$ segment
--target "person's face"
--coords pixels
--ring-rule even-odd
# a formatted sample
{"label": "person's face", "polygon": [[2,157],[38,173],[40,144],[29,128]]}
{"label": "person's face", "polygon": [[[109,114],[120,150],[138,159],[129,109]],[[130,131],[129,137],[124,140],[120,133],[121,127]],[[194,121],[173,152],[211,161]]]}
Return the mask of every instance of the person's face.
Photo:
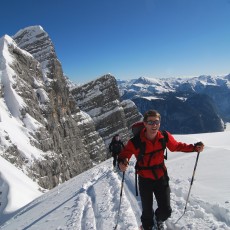
{"label": "person's face", "polygon": [[147,133],[151,135],[152,134],[156,134],[160,127],[160,119],[158,117],[150,116],[152,117],[148,117],[147,121],[144,122],[144,123]]}
{"label": "person's face", "polygon": [[117,141],[121,140],[120,139],[119,136],[116,136],[115,139]]}

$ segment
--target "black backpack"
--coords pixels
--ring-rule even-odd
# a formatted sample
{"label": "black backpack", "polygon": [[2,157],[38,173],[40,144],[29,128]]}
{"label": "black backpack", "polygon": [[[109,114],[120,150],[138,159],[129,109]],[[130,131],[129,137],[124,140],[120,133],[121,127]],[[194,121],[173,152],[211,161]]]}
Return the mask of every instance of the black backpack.
{"label": "black backpack", "polygon": [[139,166],[138,163],[143,160],[144,155],[151,155],[150,158],[151,160],[151,158],[154,154],[163,150],[165,152],[164,157],[165,160],[167,160],[167,150],[166,145],[168,141],[168,135],[166,131],[164,130],[159,131],[161,132],[164,138],[160,139],[159,141],[161,142],[162,148],[149,153],[145,153],[146,145],[146,143],[145,142],[141,142],[140,135],[141,130],[145,127],[144,126],[143,122],[137,122],[132,125],[132,131],[134,135],[135,136],[130,139],[131,140],[133,144],[136,149],[140,149],[137,159],[135,167],[135,176],[136,192],[136,196],[138,196],[137,181],[137,171],[140,170],[147,170],[151,169],[156,179],[158,179],[157,175],[155,171],[157,169],[162,168],[167,176],[167,170],[165,169],[164,162],[162,162],[162,164],[151,166]]}
{"label": "black backpack", "polygon": [[111,144],[111,149],[112,153],[117,154],[119,154],[121,152],[123,145],[121,141],[113,141]]}

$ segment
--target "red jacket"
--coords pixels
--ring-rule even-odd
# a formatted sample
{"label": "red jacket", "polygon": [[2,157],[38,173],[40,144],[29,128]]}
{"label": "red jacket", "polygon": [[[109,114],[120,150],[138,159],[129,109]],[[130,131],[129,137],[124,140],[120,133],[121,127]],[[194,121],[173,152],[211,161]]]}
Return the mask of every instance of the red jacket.
{"label": "red jacket", "polygon": [[[146,144],[145,153],[143,158],[143,162],[142,160],[138,162],[139,167],[140,166],[146,166],[146,167],[150,166],[159,165],[163,163],[164,161],[164,150],[154,153],[150,158],[150,154],[146,154],[157,150],[162,149],[162,145],[160,141],[159,140],[163,138],[165,138],[159,130],[153,143],[152,141],[151,141],[146,138],[144,133],[146,129],[143,129],[140,134],[140,136],[141,142],[145,142]],[[195,151],[194,146],[193,144],[188,144],[176,141],[172,135],[168,132],[167,131],[168,136],[168,140],[166,144],[167,148],[172,152],[176,151],[183,152],[191,152]],[[119,155],[119,159],[122,160],[126,158],[130,159],[132,155],[133,153],[137,159],[137,157],[138,157],[140,150],[135,148],[135,147],[131,140],[130,139]],[[166,168],[164,164],[163,168],[159,168],[155,169],[155,173],[157,174],[157,178],[154,175],[151,169],[139,170],[137,172],[139,175],[145,178],[150,178],[154,180],[161,177],[163,176]]]}

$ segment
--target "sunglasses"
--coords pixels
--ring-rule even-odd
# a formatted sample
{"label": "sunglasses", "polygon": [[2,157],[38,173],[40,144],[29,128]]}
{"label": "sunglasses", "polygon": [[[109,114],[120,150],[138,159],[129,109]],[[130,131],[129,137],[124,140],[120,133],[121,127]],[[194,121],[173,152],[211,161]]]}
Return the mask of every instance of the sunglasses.
{"label": "sunglasses", "polygon": [[160,121],[159,120],[155,120],[155,121],[150,120],[145,122],[149,125],[159,125],[160,123]]}

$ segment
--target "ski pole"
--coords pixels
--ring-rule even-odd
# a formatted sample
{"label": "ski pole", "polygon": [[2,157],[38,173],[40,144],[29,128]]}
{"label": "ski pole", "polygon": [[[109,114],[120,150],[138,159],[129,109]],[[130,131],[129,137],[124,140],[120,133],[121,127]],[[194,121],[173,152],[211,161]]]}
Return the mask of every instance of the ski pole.
{"label": "ski pole", "polygon": [[123,186],[124,182],[125,172],[123,172],[122,180],[121,187],[120,196],[120,200],[118,210],[117,219],[116,224],[114,228],[114,230],[116,230],[118,225],[119,217],[120,213],[121,201],[123,190]]}
{"label": "ski pole", "polygon": [[186,211],[188,201],[191,190],[191,189],[193,182],[194,178],[197,165],[199,157],[200,152],[197,152],[197,155],[195,164],[192,177],[189,190],[188,195],[187,197],[185,206],[184,211],[182,215],[175,223],[176,224],[177,224],[179,220],[183,217]]}

